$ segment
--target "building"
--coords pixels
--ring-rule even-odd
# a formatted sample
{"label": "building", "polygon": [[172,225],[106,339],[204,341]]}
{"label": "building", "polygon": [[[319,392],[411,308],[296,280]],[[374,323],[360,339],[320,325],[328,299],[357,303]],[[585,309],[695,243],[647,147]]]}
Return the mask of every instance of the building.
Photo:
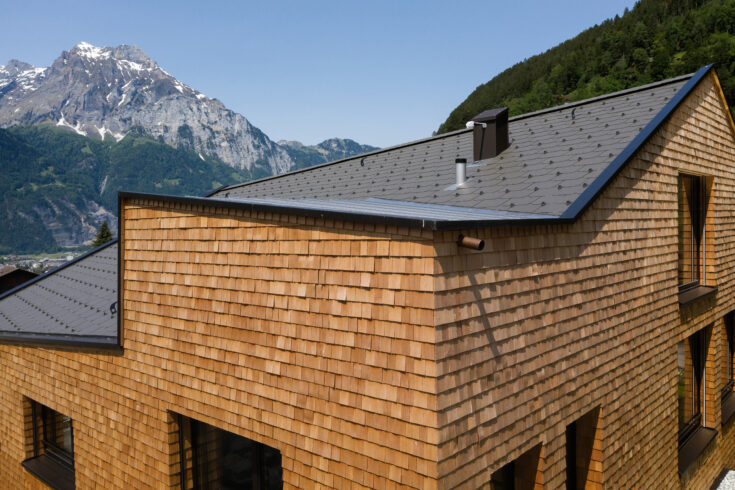
{"label": "building", "polygon": [[484,111],[467,129],[272,178],[221,189],[205,198],[120,193],[120,239],[0,299],[0,366],[5,374],[0,390],[0,474],[11,487],[36,487],[40,479],[58,488],[201,488],[212,487],[265,488],[563,488],[707,488],[735,459],[732,352],[735,227],[735,128],[714,71],[706,66],[695,74],[509,119],[503,110]]}
{"label": "building", "polygon": [[4,293],[20,285],[25,282],[30,280],[37,276],[35,273],[14,267],[15,266],[5,266],[0,268],[0,294]]}

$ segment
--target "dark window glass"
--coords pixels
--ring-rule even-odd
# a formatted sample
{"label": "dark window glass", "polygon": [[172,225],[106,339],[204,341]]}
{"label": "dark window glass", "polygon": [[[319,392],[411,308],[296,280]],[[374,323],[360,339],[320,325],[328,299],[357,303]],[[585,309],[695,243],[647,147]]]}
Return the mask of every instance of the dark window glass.
{"label": "dark window glass", "polygon": [[704,226],[705,222],[705,179],[699,176],[687,175],[679,175],[678,185],[678,281],[681,289],[685,289],[699,285],[702,281],[701,274],[702,269]]}
{"label": "dark window glass", "polygon": [[702,423],[702,409],[704,393],[704,386],[706,351],[706,337],[705,328],[693,334],[686,342],[680,342],[677,347],[678,375],[679,381],[678,386],[679,440],[682,445],[688,438]]}
{"label": "dark window glass", "polygon": [[48,453],[73,464],[73,439],[72,420],[68,417],[61,414],[45,406],[41,406],[42,426],[42,438],[43,452]]}
{"label": "dark window glass", "polygon": [[566,490],[575,490],[577,487],[577,456],[576,452],[577,446],[577,430],[576,421],[568,425],[565,432],[566,440]]}
{"label": "dark window glass", "polygon": [[724,333],[723,338],[724,342],[723,354],[724,358],[722,364],[724,385],[722,392],[723,397],[732,392],[735,385],[735,378],[733,364],[733,357],[735,350],[735,314],[731,312],[724,319]]}
{"label": "dark window glass", "polygon": [[182,445],[180,443],[182,476],[181,488],[190,489],[219,489],[224,490],[233,489],[265,489],[269,490],[282,488],[282,477],[281,456],[279,451],[259,443],[195,420],[179,416],[180,434]]}
{"label": "dark window glass", "polygon": [[602,479],[601,469],[602,463],[599,452],[594,451],[595,444],[601,444],[599,429],[599,406],[567,425],[565,433],[566,445],[566,490],[593,488],[597,487]]}
{"label": "dark window glass", "polygon": [[515,465],[513,461],[492,474],[491,479],[493,490],[515,490]]}

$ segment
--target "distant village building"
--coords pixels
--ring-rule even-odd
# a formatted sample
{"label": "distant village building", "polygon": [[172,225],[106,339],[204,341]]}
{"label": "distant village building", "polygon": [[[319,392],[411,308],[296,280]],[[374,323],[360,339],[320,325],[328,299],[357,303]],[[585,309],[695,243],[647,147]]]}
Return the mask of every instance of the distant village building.
{"label": "distant village building", "polygon": [[20,285],[25,282],[34,278],[38,275],[32,272],[17,268],[13,266],[4,266],[0,268],[0,294],[4,293]]}
{"label": "distant village building", "polygon": [[516,117],[497,109],[478,114],[470,128],[263,180],[224,188],[205,198],[120,193],[119,239],[0,299],[0,476],[8,487],[96,488],[709,488],[724,468],[735,466],[734,386],[735,304],[735,128],[714,70],[706,66],[695,74]]}

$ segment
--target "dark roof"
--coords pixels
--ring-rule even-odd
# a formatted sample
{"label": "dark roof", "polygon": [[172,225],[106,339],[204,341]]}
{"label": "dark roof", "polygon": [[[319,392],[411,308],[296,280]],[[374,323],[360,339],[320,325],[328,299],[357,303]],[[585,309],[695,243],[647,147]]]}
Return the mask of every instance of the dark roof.
{"label": "dark roof", "polygon": [[117,300],[117,241],[104,245],[18,287],[0,295],[0,341],[92,346],[99,347],[118,347],[117,315],[110,308]]}
{"label": "dark roof", "polygon": [[[207,198],[120,193],[120,198],[137,197],[321,217],[344,218],[383,223],[394,223],[433,229],[457,229],[513,224],[572,222],[577,218],[710,70],[710,65],[690,75],[509,119],[511,146],[496,157],[469,165],[467,184],[454,189],[454,159],[472,157],[472,131],[462,130],[278,176],[216,190]],[[117,348],[119,344],[117,315],[113,306],[117,300],[118,245],[116,241],[96,249],[48,273],[0,295],[0,341]]]}
{"label": "dark roof", "polygon": [[[442,206],[442,214],[446,206],[506,213],[508,223],[526,219],[535,222],[540,215],[566,222],[576,218],[712,67],[708,66],[693,74],[511,118],[509,122],[510,147],[496,157],[467,165],[468,182],[456,189],[454,163],[456,158],[472,159],[472,130],[462,130],[290,173],[224,188],[212,194],[212,198],[236,200],[243,206],[302,214],[307,206],[311,215],[345,217],[333,210],[348,201],[355,217],[370,216],[371,198],[404,203],[401,209],[412,211],[399,216],[416,219],[416,213],[406,203]],[[422,213],[437,214],[429,206],[421,206]],[[474,225],[483,226],[483,220],[477,219]],[[497,225],[497,220],[490,220],[487,226]],[[431,225],[434,229],[455,227]]]}

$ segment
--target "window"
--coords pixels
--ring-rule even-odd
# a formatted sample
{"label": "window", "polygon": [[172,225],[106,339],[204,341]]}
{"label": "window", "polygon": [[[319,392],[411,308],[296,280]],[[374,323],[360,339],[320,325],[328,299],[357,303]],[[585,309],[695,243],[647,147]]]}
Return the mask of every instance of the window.
{"label": "window", "polygon": [[543,487],[543,473],[540,465],[542,445],[538,445],[527,451],[517,458],[496,471],[491,476],[492,490],[530,490]]}
{"label": "window", "polygon": [[701,176],[680,174],[678,178],[678,279],[679,289],[678,300],[680,305],[685,305],[701,299],[716,292],[714,271],[712,261],[707,252],[713,246],[711,224],[707,220],[710,190],[713,183],[712,178]]}
{"label": "window", "polygon": [[180,488],[188,490],[211,489],[237,489],[270,490],[283,488],[282,479],[281,455],[278,450],[254,441],[183,416],[177,415],[179,435]]}
{"label": "window", "polygon": [[26,408],[28,408],[30,418],[29,425],[32,439],[30,443],[31,457],[22,462],[25,468],[53,489],[64,490],[75,489],[73,435],[73,426],[71,418],[37,402],[26,399]]}
{"label": "window", "polygon": [[566,490],[574,490],[579,488],[602,487],[602,464],[601,460],[602,444],[599,428],[599,406],[573,422],[566,427]]}
{"label": "window", "polygon": [[723,425],[729,421],[735,413],[735,395],[734,391],[735,385],[735,367],[733,362],[735,354],[735,312],[731,312],[724,317],[722,322],[723,330],[721,335],[723,343],[722,348],[722,361],[721,363],[723,387],[721,393],[721,419]]}
{"label": "window", "polygon": [[704,329],[697,332],[685,341],[679,343],[677,347],[678,371],[678,385],[679,441],[680,445],[685,442],[695,429],[703,424],[702,415],[702,406],[704,398],[704,383],[706,351],[705,342],[705,333]]}
{"label": "window", "polygon": [[[677,344],[677,365],[678,385],[677,389],[678,407],[679,472],[681,475],[685,472],[714,438],[717,432],[707,426],[712,424],[714,417],[711,403],[708,404],[706,395],[708,379],[713,375],[707,372],[707,361],[709,350],[709,340],[711,336],[711,327],[707,327],[696,332],[687,339]],[[713,381],[709,381],[711,390]]]}
{"label": "window", "polygon": [[733,357],[735,350],[735,314],[731,312],[723,318],[724,331],[722,336],[724,341],[723,350],[723,354],[722,371],[724,384],[723,389],[723,396],[732,392],[735,385],[735,380],[733,362]]}
{"label": "window", "polygon": [[678,238],[679,288],[685,290],[704,283],[702,275],[702,263],[704,259],[704,251],[703,242],[705,230],[705,178],[698,176],[680,174],[678,180]]}

